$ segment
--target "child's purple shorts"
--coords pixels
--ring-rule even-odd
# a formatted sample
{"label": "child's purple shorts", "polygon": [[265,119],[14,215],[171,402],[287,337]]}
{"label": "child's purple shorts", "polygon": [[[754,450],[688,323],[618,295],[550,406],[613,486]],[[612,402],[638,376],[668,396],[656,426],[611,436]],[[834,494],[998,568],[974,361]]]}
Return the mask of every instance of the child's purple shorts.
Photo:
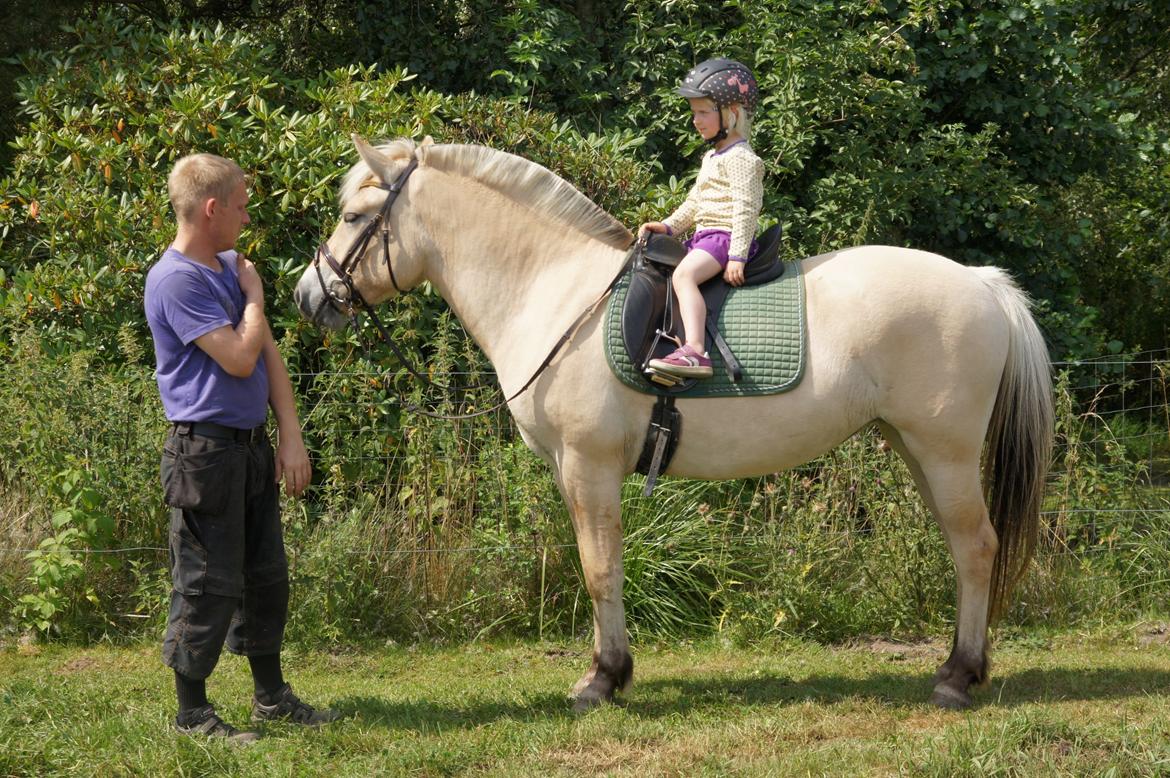
{"label": "child's purple shorts", "polygon": [[[685,248],[689,251],[693,249],[700,249],[713,256],[722,268],[726,268],[729,261],[729,252],[731,235],[728,231],[716,229],[704,229],[696,232],[691,238],[684,242]],[[749,257],[755,254],[758,247],[757,241],[753,238],[748,253]]]}

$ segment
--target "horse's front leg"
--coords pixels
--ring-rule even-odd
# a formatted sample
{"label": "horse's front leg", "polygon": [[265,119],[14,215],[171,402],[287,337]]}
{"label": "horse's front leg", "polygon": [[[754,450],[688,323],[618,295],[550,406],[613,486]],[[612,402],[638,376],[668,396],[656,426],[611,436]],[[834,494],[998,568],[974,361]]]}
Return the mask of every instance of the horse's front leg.
{"label": "horse's front leg", "polygon": [[581,711],[613,699],[615,692],[627,689],[632,681],[633,661],[629,646],[622,596],[623,585],[622,534],[620,507],[620,493],[623,474],[612,462],[571,453],[564,460],[558,474],[558,483],[573,521],[585,582],[593,603],[594,629],[594,649],[591,667],[573,688],[574,710]]}

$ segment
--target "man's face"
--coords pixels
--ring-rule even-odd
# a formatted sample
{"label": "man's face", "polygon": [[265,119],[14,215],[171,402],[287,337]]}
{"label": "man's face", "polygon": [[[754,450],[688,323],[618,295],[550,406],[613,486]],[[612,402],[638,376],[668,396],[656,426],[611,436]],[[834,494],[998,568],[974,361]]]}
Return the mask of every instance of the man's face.
{"label": "man's face", "polygon": [[222,251],[234,248],[244,225],[251,223],[247,208],[249,197],[245,182],[240,182],[226,201],[216,201],[211,223],[212,228],[217,240],[218,250]]}

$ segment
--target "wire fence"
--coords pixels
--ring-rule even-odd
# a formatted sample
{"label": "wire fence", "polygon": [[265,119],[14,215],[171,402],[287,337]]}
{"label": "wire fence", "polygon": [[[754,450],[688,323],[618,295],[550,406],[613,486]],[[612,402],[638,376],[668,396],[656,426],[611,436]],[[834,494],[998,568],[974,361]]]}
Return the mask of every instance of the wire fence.
{"label": "wire fence", "polygon": [[[1134,520],[1170,510],[1170,407],[1167,384],[1170,377],[1170,349],[1052,364],[1055,372],[1064,382],[1075,404],[1070,422],[1077,430],[1063,430],[1058,442],[1055,460],[1063,466],[1075,466],[1076,458],[1069,456],[1069,445],[1099,455],[1111,448],[1124,453],[1113,459],[1098,456],[1093,463],[1099,473],[1130,478],[1132,488],[1121,506],[1114,501],[1118,495],[1101,492],[1090,506],[1079,500],[1050,507],[1041,513],[1049,523],[1072,516],[1092,524],[1097,532],[1131,525]],[[384,414],[395,395],[385,386],[379,386],[362,399],[325,393],[304,404],[305,428],[312,429],[318,421],[331,423],[320,434],[341,443],[316,467],[339,471],[347,470],[392,471],[410,462],[414,455],[401,444],[418,429],[410,424],[391,427],[384,423]],[[418,418],[417,424],[453,424],[458,430],[451,443],[467,460],[496,451],[500,440],[516,440],[517,433],[509,415],[503,410],[469,422],[440,422]],[[532,544],[466,545],[392,548],[375,551],[368,548],[331,549],[337,553],[365,557],[372,555],[489,554],[531,549],[564,550],[576,547],[570,543],[545,542]],[[166,546],[135,545],[115,548],[70,548],[69,553],[84,555],[167,554]],[[346,372],[293,374],[294,381],[303,384],[347,377]],[[490,374],[454,372],[435,376],[440,382],[490,379]],[[0,546],[0,556],[34,554],[43,549],[18,546]],[[765,542],[774,538],[766,535],[737,534],[735,543]],[[1054,489],[1069,479],[1058,467],[1049,474],[1049,485]],[[1065,547],[1054,553],[1087,553],[1104,549],[1073,549]]]}

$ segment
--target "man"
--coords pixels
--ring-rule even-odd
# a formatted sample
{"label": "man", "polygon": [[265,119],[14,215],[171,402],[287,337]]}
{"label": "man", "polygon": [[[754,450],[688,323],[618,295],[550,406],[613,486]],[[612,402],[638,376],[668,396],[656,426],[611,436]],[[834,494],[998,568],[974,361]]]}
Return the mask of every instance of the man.
{"label": "man", "polygon": [[[180,733],[228,738],[234,742],[253,742],[259,734],[240,731],[222,720],[207,699],[205,681],[215,667],[225,642],[230,652],[247,655],[254,680],[253,723],[283,719],[315,726],[338,719],[336,711],[318,711],[298,699],[281,675],[280,652],[287,613],[289,585],[279,514],[279,481],[295,497],[308,485],[311,471],[298,420],[290,378],[265,320],[263,288],[255,266],[233,250],[243,226],[249,223],[247,177],[235,162],[210,154],[195,154],[177,161],[167,183],[178,226],[174,241],[147,275],[144,306],[155,344],[157,381],[170,429],[164,446],[161,471],[166,503],[171,507],[170,546],[173,592],[162,658],[174,670],[179,711],[175,724]],[[278,441],[275,457],[264,428],[269,404],[277,417]]]}

